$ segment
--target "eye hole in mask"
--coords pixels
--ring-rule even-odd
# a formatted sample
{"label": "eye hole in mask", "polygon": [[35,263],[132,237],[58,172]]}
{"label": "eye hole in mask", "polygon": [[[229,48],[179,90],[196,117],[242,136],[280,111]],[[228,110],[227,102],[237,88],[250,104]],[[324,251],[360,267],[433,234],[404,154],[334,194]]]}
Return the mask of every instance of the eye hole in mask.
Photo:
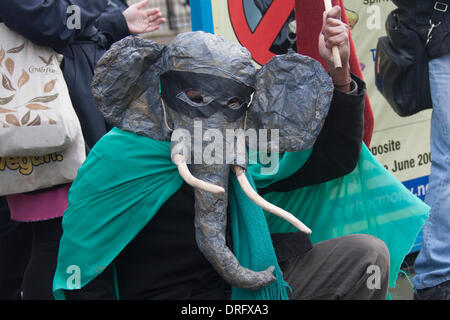
{"label": "eye hole in mask", "polygon": [[228,108],[235,110],[237,110],[243,107],[245,109],[247,108],[248,104],[248,102],[242,102],[240,98],[236,97],[234,97],[229,100],[227,104]]}
{"label": "eye hole in mask", "polygon": [[235,97],[231,99],[230,99],[227,104],[228,107],[232,109],[236,109],[240,107],[241,103],[240,104],[240,99],[236,97]]}
{"label": "eye hole in mask", "polygon": [[193,89],[189,89],[184,91],[177,94],[176,97],[181,100],[193,106],[198,106],[196,107],[208,105],[210,103],[214,100],[213,98],[199,92],[199,91]]}
{"label": "eye hole in mask", "polygon": [[192,90],[188,90],[185,92],[188,97],[192,102],[198,103],[202,103],[206,102],[204,100],[203,94],[202,96],[198,91]]}

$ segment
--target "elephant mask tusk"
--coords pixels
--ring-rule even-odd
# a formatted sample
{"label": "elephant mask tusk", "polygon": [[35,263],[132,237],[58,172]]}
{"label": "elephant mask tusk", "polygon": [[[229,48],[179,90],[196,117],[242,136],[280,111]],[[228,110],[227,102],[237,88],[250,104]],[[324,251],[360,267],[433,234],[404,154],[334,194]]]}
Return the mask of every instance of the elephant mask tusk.
{"label": "elephant mask tusk", "polygon": [[245,194],[257,205],[263,209],[279,217],[284,219],[288,222],[294,226],[299,230],[307,234],[311,234],[313,232],[308,228],[303,223],[290,213],[274,205],[267,201],[258,194],[251,186],[245,174],[245,170],[238,166],[234,166],[234,170],[236,174],[239,183]]}
{"label": "elephant mask tusk", "polygon": [[184,181],[193,187],[209,192],[216,194],[224,194],[225,192],[224,188],[201,180],[194,177],[189,170],[187,166],[185,158],[181,154],[177,154],[173,156],[173,160],[177,167],[180,175]]}

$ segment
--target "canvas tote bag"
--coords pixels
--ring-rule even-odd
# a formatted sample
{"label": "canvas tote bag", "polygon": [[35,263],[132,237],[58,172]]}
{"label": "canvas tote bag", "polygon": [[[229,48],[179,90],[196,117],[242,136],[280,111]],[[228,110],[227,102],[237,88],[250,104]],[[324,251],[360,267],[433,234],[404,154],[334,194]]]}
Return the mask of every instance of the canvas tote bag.
{"label": "canvas tote bag", "polygon": [[0,188],[0,196],[33,191],[72,182],[86,157],[85,150],[85,144],[79,121],[71,103],[67,87],[57,60],[56,54],[52,49],[38,46],[8,28],[0,22]]}
{"label": "canvas tote bag", "polygon": [[67,87],[54,50],[50,48],[38,46],[22,36],[8,28],[4,23],[0,23],[0,157],[40,155],[47,154],[66,149],[77,137],[80,129],[80,125],[76,114],[73,108]]}

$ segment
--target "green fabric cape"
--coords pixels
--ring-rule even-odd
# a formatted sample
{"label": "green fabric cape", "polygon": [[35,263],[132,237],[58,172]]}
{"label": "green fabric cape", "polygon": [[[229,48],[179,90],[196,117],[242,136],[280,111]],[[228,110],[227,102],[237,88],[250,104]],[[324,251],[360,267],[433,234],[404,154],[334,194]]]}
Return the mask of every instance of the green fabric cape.
{"label": "green fabric cape", "polygon": [[[63,229],[53,287],[55,299],[64,299],[63,290],[77,289],[84,286],[101,273],[152,218],[163,204],[180,188],[183,182],[170,158],[170,142],[162,142],[115,128],[97,143],[80,169],[69,193],[69,205],[63,216]],[[266,199],[294,214],[314,231],[310,237],[313,243],[353,233],[364,233],[374,235],[386,243],[390,251],[390,286],[394,286],[403,259],[413,245],[417,234],[428,216],[429,208],[402,185],[371,155],[364,145],[356,170],[344,177],[320,184],[282,193],[272,193],[265,195]],[[265,288],[255,291],[233,288],[232,299],[287,299],[286,284],[283,280],[281,271],[277,263],[269,233],[298,231],[282,219],[264,212],[244,195],[234,175],[230,175],[229,198],[234,253],[243,266],[259,272],[274,264],[277,281]],[[271,174],[260,174],[262,165],[255,163],[249,165],[247,176],[254,187],[261,188],[292,175],[304,164],[311,154],[311,150],[283,154],[278,165]],[[79,279],[74,281],[74,266],[79,272]]]}

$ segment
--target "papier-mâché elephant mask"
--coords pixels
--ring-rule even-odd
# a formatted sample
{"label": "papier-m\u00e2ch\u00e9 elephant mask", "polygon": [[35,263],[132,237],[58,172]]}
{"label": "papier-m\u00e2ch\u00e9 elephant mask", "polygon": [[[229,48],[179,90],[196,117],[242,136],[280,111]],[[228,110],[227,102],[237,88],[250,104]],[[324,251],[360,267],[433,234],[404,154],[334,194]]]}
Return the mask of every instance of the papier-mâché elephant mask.
{"label": "papier-m\u00e2ch\u00e9 elephant mask", "polygon": [[[203,136],[209,130],[225,134],[225,130],[254,129],[257,133],[261,129],[278,129],[279,137],[277,152],[301,151],[312,147],[322,127],[330,105],[333,91],[331,80],[317,61],[295,53],[277,56],[257,71],[247,50],[238,44],[215,35],[202,32],[181,33],[167,46],[136,37],[129,37],[115,44],[97,64],[93,85],[93,92],[100,109],[108,121],[119,128],[155,139],[172,141],[172,158],[184,180],[195,188],[195,219],[196,239],[199,249],[224,279],[233,286],[251,290],[262,288],[275,280],[272,267],[258,272],[242,267],[226,244],[225,235],[227,221],[228,185],[230,170],[234,170],[245,193],[257,204],[267,211],[280,215],[304,232],[311,231],[292,215],[267,202],[254,191],[246,179],[247,157],[240,157],[245,150],[236,150],[235,157],[225,163],[189,162],[187,158],[196,157],[203,151],[191,147],[195,134]],[[225,152],[231,141],[226,141],[222,150],[215,149],[215,153]],[[186,134],[182,140],[177,134],[180,130]],[[269,141],[269,146],[274,147],[273,142]]]}

